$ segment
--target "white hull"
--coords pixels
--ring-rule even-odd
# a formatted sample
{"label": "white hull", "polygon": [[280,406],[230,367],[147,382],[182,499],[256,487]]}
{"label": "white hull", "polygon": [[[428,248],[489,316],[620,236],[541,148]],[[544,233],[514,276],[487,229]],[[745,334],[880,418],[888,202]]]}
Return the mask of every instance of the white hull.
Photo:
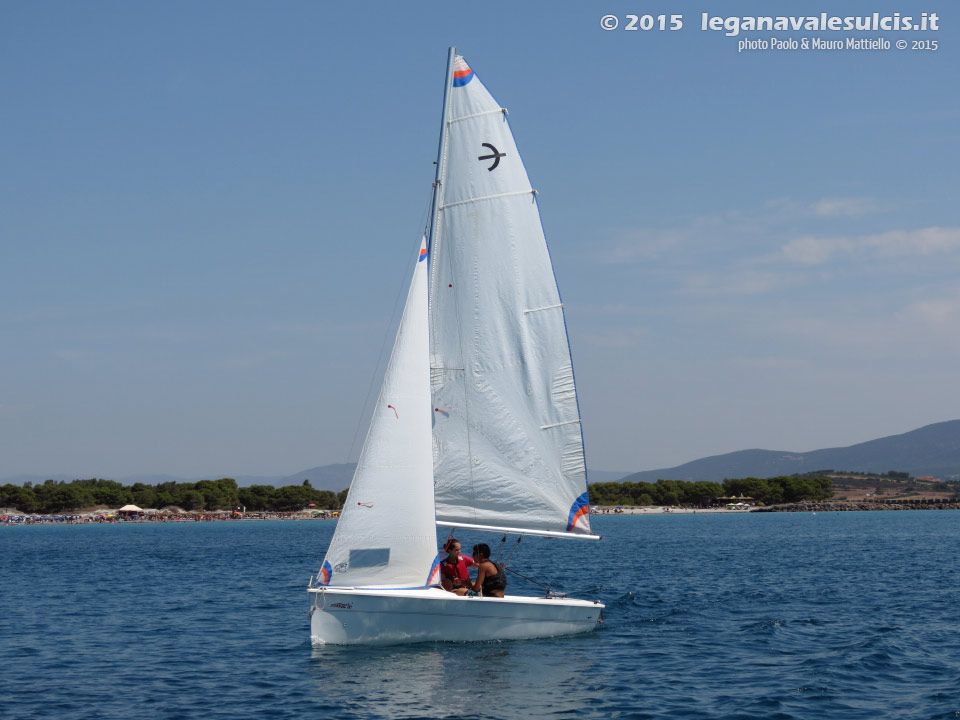
{"label": "white hull", "polygon": [[437,588],[410,590],[363,588],[310,588],[312,602],[310,614],[311,644],[393,644],[432,641],[477,641],[526,639],[573,634],[592,630],[601,619],[602,603],[574,599],[512,596],[501,598],[461,597]]}

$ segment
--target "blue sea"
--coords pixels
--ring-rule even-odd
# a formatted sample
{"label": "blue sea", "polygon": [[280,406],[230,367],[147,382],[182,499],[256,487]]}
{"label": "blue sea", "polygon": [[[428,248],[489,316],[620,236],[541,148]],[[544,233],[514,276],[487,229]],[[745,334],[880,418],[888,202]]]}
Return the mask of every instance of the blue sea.
{"label": "blue sea", "polygon": [[[332,521],[0,527],[0,717],[7,718],[464,718],[899,718],[960,718],[960,511],[623,516],[594,517],[601,543],[526,538],[510,567],[575,596],[600,599],[607,604],[605,624],[595,632],[556,639],[481,643],[438,643],[380,648],[310,648],[306,583],[318,567],[334,527]],[[524,592],[524,582],[513,575],[508,591]],[[463,545],[492,538],[460,534]]]}

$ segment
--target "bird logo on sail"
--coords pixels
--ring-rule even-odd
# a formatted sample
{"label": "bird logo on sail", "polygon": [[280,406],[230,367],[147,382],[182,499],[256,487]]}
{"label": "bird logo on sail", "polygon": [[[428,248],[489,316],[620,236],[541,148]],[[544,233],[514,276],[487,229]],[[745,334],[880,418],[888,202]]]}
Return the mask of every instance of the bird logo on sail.
{"label": "bird logo on sail", "polygon": [[469,83],[474,78],[474,73],[462,57],[457,56],[454,64],[453,85],[455,87],[462,87]]}
{"label": "bird logo on sail", "polygon": [[493,163],[487,168],[488,171],[492,171],[498,167],[501,158],[506,156],[506,153],[500,152],[495,146],[487,142],[482,143],[482,147],[488,148],[491,152],[491,154],[480,156],[477,159],[481,161],[493,159]]}

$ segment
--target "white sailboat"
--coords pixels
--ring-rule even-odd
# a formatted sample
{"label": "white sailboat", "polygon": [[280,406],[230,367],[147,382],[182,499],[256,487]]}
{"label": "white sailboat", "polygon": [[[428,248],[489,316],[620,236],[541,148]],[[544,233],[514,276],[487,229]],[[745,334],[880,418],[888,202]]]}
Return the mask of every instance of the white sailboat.
{"label": "white sailboat", "polygon": [[552,595],[535,597],[515,595],[510,587],[505,598],[457,596],[440,588],[437,527],[596,540],[591,532],[581,425],[563,311],[542,229],[536,199],[507,122],[507,112],[492,97],[462,57],[449,48],[439,149],[429,232],[421,244],[398,333],[352,484],[320,572],[310,582],[312,644],[382,644],[426,641],[512,639],[554,636],[592,630],[603,616],[601,603]]}

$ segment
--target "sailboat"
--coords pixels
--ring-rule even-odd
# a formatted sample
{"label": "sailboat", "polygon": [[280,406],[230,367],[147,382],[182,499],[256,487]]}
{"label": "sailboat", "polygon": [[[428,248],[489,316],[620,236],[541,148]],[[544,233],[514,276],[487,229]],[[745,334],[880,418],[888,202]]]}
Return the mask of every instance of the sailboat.
{"label": "sailboat", "polygon": [[437,528],[590,540],[600,539],[591,531],[580,415],[563,310],[543,232],[536,199],[507,120],[507,113],[486,89],[467,62],[451,47],[448,55],[441,128],[430,220],[413,265],[413,276],[382,387],[343,510],[319,572],[309,582],[311,644],[383,644],[549,637],[592,630],[602,618],[602,603],[547,593],[539,596],[516,595],[510,586],[505,597],[460,596],[441,589]]}

